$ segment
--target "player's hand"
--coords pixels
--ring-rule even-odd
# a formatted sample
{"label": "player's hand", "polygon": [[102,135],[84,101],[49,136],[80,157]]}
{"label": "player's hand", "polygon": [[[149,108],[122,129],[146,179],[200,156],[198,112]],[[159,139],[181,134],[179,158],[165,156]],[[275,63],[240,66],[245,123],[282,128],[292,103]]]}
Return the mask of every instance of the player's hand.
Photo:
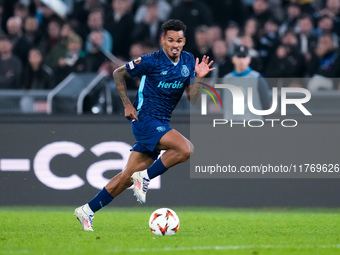
{"label": "player's hand", "polygon": [[201,78],[205,77],[209,72],[215,69],[216,68],[211,68],[213,61],[210,61],[209,63],[209,56],[205,56],[205,54],[202,59],[201,63],[199,63],[199,59],[197,58],[196,57],[196,62],[195,67],[196,77]]}
{"label": "player's hand", "polygon": [[138,120],[137,117],[137,112],[135,108],[134,108],[132,104],[129,104],[125,105],[125,117],[128,118],[129,118],[136,121]]}

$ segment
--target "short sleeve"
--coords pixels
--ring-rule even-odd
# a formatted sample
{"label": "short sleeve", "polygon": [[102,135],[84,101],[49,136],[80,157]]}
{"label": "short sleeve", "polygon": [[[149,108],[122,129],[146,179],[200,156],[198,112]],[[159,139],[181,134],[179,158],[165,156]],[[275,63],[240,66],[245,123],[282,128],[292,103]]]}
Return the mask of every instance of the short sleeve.
{"label": "short sleeve", "polygon": [[191,53],[190,52],[188,60],[189,58],[190,73],[188,78],[186,82],[185,81],[185,86],[188,86],[193,84],[194,82],[195,76],[196,78],[195,71],[195,59]]}
{"label": "short sleeve", "polygon": [[152,68],[152,55],[150,54],[146,54],[148,55],[144,55],[134,60],[127,63],[126,65],[126,69],[130,76],[141,76],[147,73],[150,68],[151,66]]}

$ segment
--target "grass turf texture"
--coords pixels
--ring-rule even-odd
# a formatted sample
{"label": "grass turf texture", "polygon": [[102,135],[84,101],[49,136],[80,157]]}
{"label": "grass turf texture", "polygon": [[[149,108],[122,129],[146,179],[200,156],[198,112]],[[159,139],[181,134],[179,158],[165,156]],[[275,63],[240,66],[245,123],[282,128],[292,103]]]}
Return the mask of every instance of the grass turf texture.
{"label": "grass turf texture", "polygon": [[307,209],[282,208],[266,209],[235,209],[213,208],[173,208],[179,216],[181,223],[178,233],[173,236],[158,237],[152,234],[148,226],[148,220],[152,212],[157,208],[145,207],[123,208],[105,208],[94,216],[94,232],[86,232],[81,230],[81,225],[73,215],[74,208],[38,207],[0,207],[0,254],[73,254],[216,254],[246,254],[257,255],[273,254],[277,255],[284,254],[319,254],[340,254],[340,209]]}

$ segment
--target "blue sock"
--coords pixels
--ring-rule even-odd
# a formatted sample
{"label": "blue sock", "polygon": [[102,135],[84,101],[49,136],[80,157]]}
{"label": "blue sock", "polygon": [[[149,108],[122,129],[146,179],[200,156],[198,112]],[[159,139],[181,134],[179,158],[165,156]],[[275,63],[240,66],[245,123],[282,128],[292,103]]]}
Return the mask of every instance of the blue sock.
{"label": "blue sock", "polygon": [[148,175],[150,179],[150,180],[162,174],[168,170],[163,164],[161,160],[161,158],[158,158],[147,170]]}
{"label": "blue sock", "polygon": [[114,198],[104,187],[88,204],[92,211],[95,212],[99,210],[111,202]]}

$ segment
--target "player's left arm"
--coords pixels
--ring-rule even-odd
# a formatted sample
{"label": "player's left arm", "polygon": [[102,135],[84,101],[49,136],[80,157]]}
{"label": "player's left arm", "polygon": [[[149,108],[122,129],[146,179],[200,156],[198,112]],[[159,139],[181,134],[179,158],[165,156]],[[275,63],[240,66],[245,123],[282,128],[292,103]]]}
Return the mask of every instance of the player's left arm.
{"label": "player's left arm", "polygon": [[201,94],[201,89],[198,89],[202,87],[203,78],[211,71],[215,69],[216,68],[211,68],[213,61],[209,61],[209,56],[204,55],[201,62],[199,64],[199,60],[200,59],[196,58],[195,68],[196,76],[194,84],[187,87],[186,88],[187,97],[189,101],[191,104],[195,104],[198,100]]}

